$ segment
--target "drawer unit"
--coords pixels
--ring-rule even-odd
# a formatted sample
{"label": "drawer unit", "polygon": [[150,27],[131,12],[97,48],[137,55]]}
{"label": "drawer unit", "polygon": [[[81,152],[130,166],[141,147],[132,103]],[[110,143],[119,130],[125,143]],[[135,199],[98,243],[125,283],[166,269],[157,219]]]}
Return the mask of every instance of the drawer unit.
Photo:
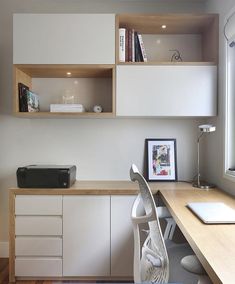
{"label": "drawer unit", "polygon": [[62,256],[62,237],[16,237],[15,242],[15,255],[18,256]]}
{"label": "drawer unit", "polygon": [[37,195],[17,195],[15,199],[15,214],[18,215],[62,215],[62,196]]}
{"label": "drawer unit", "polygon": [[62,276],[62,258],[49,257],[45,258],[22,257],[21,259],[20,257],[15,259],[15,274],[16,276],[33,277],[49,277]]}
{"label": "drawer unit", "polygon": [[61,236],[62,234],[62,217],[60,216],[16,216],[15,219],[15,235],[22,236],[43,236],[41,235],[48,236]]}

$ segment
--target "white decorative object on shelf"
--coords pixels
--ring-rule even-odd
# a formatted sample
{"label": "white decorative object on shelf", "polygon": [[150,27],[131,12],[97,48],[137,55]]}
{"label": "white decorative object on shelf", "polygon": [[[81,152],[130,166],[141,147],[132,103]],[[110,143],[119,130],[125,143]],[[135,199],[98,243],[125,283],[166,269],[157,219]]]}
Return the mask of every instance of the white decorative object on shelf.
{"label": "white decorative object on shelf", "polygon": [[101,113],[103,109],[102,110],[102,106],[98,105],[96,105],[93,107],[93,111],[97,113]]}
{"label": "white decorative object on shelf", "polygon": [[50,104],[50,112],[85,112],[85,109],[83,105],[81,104]]}

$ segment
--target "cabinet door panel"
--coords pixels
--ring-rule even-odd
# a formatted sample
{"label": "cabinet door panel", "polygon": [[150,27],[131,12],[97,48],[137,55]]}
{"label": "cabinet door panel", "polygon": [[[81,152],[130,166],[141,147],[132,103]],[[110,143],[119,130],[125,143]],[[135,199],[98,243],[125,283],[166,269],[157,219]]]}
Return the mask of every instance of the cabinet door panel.
{"label": "cabinet door panel", "polygon": [[14,64],[114,64],[115,60],[115,14],[14,14],[13,52],[14,56],[13,60]]}
{"label": "cabinet door panel", "polygon": [[120,116],[212,116],[216,115],[217,109],[217,104],[216,100],[217,94],[217,66],[207,66],[203,65],[199,66],[191,65],[184,66],[180,65],[161,66],[117,66],[117,91],[116,95],[117,101],[117,115]]}
{"label": "cabinet door panel", "polygon": [[111,196],[111,276],[133,276],[133,262],[134,242],[132,226],[131,219],[131,209],[136,196]]}
{"label": "cabinet door panel", "polygon": [[64,196],[63,205],[63,276],[110,276],[110,196]]}

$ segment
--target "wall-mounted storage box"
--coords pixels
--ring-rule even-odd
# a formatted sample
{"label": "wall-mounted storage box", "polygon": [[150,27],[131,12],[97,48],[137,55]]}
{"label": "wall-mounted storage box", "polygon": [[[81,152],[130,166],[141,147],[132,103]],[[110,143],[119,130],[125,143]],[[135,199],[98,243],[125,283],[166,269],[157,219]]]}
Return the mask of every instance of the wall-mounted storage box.
{"label": "wall-mounted storage box", "polygon": [[115,14],[14,14],[13,19],[13,63],[16,64],[115,64]]}

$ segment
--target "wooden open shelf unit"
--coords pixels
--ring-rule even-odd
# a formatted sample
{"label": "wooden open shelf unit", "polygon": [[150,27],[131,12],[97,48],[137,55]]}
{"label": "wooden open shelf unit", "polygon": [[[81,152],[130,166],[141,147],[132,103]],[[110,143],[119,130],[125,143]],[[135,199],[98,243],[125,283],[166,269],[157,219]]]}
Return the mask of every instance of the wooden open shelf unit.
{"label": "wooden open shelf unit", "polygon": [[[143,35],[188,35],[192,34],[201,36],[201,62],[212,62],[217,65],[218,59],[218,28],[219,20],[217,14],[153,14],[155,15],[147,14],[121,14],[116,16],[116,42],[119,43],[119,33],[118,29],[120,28],[133,29],[139,33]],[[117,43],[116,50],[116,61],[119,65],[119,48]],[[144,64],[161,64],[161,62],[145,62]],[[134,62],[131,64],[139,64],[139,62]],[[162,25],[166,25],[165,29],[162,28]],[[187,64],[187,61],[182,63]],[[194,64],[198,64],[195,61]]]}
{"label": "wooden open shelf unit", "polygon": [[[21,117],[31,118],[32,117],[54,117],[58,116],[69,117],[87,117],[100,118],[113,117],[115,113],[115,65],[56,65],[58,64],[47,65],[43,64],[43,65],[38,64],[34,65],[28,64],[24,64],[20,65],[13,65],[13,78],[14,76],[13,85],[13,89],[14,97],[13,104],[14,114]],[[98,113],[90,112],[78,113],[70,112],[49,112],[44,111],[36,112],[19,112],[19,104],[18,83],[20,82],[24,84],[33,90],[32,78],[107,78],[111,80],[112,84],[112,93],[110,93],[112,104],[112,112],[106,112]],[[67,72],[72,73],[68,76]]]}

